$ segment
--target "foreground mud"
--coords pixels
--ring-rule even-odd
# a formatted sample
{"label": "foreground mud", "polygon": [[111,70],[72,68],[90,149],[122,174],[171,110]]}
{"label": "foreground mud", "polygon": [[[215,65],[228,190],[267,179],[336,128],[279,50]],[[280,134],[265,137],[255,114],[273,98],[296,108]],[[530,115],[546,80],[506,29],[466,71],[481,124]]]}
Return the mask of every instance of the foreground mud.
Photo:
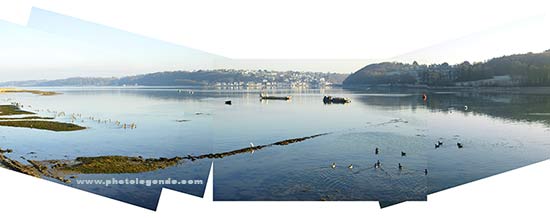
{"label": "foreground mud", "polygon": [[141,157],[111,156],[103,156],[99,157],[79,157],[72,164],[70,163],[59,161],[47,161],[48,163],[53,164],[55,170],[67,173],[94,174],[110,174],[133,173],[138,173],[152,171],[177,165],[183,158],[178,157],[172,158],[145,159]]}

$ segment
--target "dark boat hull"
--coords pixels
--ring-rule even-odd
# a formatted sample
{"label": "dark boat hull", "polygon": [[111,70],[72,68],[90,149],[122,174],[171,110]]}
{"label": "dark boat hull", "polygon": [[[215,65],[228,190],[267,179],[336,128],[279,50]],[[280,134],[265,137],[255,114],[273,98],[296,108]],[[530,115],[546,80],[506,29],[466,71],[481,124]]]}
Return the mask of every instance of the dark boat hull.
{"label": "dark boat hull", "polygon": [[291,100],[292,97],[290,96],[272,96],[260,95],[260,99],[263,100]]}
{"label": "dark boat hull", "polygon": [[326,104],[342,104],[351,103],[351,99],[347,98],[334,97],[330,96],[324,96],[323,101]]}

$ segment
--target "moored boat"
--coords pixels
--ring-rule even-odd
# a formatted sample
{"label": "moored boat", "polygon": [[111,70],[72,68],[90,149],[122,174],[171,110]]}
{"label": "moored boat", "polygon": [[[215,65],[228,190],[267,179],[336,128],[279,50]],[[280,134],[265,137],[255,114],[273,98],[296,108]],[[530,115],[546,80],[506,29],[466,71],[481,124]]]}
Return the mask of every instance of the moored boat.
{"label": "moored boat", "polygon": [[337,97],[328,96],[324,96],[323,98],[323,102],[326,104],[333,104],[331,103],[338,104],[342,104],[351,103],[351,99],[347,98]]}
{"label": "moored boat", "polygon": [[260,94],[260,99],[265,100],[289,100],[293,97],[291,96],[270,96],[266,94],[262,94],[264,93]]}

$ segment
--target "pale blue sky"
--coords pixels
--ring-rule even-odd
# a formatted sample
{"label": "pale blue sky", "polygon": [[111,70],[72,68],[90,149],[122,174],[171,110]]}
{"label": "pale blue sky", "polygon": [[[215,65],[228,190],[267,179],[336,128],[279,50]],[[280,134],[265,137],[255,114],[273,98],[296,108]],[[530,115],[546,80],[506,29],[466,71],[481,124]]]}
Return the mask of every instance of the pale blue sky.
{"label": "pale blue sky", "polygon": [[440,63],[445,62],[454,63],[458,63],[466,60],[471,62],[484,61],[496,57],[507,55],[534,52],[541,52],[550,49],[550,26],[548,15],[542,14],[538,14],[527,18],[514,21],[503,25],[497,26],[478,32],[447,41],[391,58],[392,61],[408,62],[417,61],[421,63]]}
{"label": "pale blue sky", "polygon": [[[146,37],[33,7],[27,27],[0,21],[0,45],[2,49],[0,56],[0,81],[52,79],[81,76],[96,77],[124,76],[163,71],[225,68],[246,69],[263,69],[313,71],[351,73],[367,64],[382,61],[399,61],[410,62],[417,60],[422,63],[438,63],[442,62],[457,63],[466,60],[472,62],[485,60],[492,57],[525,52],[539,52],[550,48],[550,28],[547,15],[536,16],[488,29],[484,31],[460,37],[455,40],[447,40],[433,46],[390,58],[381,56],[370,59],[336,59],[284,60],[268,59],[256,60],[252,59],[234,60],[182,46]],[[224,37],[225,33],[220,33],[218,37]]]}
{"label": "pale blue sky", "polygon": [[161,71],[180,70],[212,69],[216,60],[221,60],[225,58],[189,48],[144,37],[131,33],[65,16],[39,9],[33,8],[27,27],[0,21],[0,46],[3,50],[0,56],[2,63],[0,70],[0,81],[6,81],[40,79],[51,79],[82,76],[98,77],[131,75]]}

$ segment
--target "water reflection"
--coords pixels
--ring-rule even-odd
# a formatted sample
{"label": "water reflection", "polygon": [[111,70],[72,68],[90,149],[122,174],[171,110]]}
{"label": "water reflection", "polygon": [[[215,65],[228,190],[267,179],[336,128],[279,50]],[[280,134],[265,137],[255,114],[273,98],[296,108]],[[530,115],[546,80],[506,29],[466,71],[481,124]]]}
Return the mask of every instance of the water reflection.
{"label": "water reflection", "polygon": [[[550,95],[447,90],[373,89],[355,90],[335,89],[255,90],[227,90],[186,87],[130,87],[126,88],[50,88],[65,93],[59,96],[41,97],[21,94],[9,96],[34,107],[74,113],[137,124],[137,130],[125,131],[88,120],[81,124],[91,128],[79,133],[52,133],[25,129],[1,128],[2,144],[16,145],[12,158],[23,157],[37,159],[61,159],[81,156],[118,155],[153,157],[168,157],[220,153],[244,148],[252,144],[259,145],[328,132],[332,134],[286,146],[229,156],[215,160],[215,199],[227,201],[236,200],[374,200],[393,203],[409,200],[426,200],[426,194],[438,191],[546,159],[550,155],[549,114]],[[126,175],[79,175],[80,179],[143,178],[202,179],[206,181],[211,160],[186,161],[179,166],[147,173]],[[146,187],[136,186],[110,187],[70,184],[74,187],[150,208],[155,208],[161,186]],[[351,104],[324,105],[322,100],[325,95],[351,98]],[[174,189],[201,196],[205,188],[201,186],[168,186]],[[260,101],[259,96],[261,92],[279,96],[293,96],[291,101]],[[438,149],[433,146],[438,140],[443,143]],[[423,92],[429,96],[425,102],[422,98]],[[461,143],[464,148],[458,148],[455,143]],[[231,105],[224,104],[230,99]]]}
{"label": "water reflection", "polygon": [[[429,192],[432,193],[533,163],[550,158],[550,137],[548,133],[550,116],[546,116],[550,110],[550,94],[516,92],[516,93],[505,92],[501,93],[481,90],[465,90],[459,91],[453,90],[421,91],[417,91],[408,96],[402,96],[397,98],[363,97],[357,99],[365,105],[374,105],[390,110],[395,109],[416,111],[417,116],[427,121],[427,130],[424,136],[431,139],[432,144],[427,145],[429,161]],[[433,144],[439,140],[444,141],[445,145],[436,150]],[[388,90],[388,92],[411,93],[411,90]],[[429,97],[426,102],[421,99],[421,93],[427,93]],[[456,143],[463,143],[463,149],[459,149]]]}

